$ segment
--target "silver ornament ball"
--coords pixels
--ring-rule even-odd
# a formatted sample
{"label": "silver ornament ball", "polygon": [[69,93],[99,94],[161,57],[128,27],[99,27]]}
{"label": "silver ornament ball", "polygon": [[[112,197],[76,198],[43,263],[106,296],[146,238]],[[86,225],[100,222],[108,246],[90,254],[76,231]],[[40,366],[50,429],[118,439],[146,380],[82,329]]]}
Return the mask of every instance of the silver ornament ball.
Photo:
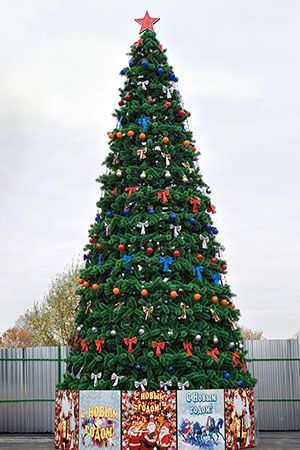
{"label": "silver ornament ball", "polygon": [[116,334],[116,330],[111,330],[111,333],[110,333],[112,337],[115,337],[117,333]]}
{"label": "silver ornament ball", "polygon": [[122,175],[122,172],[119,168],[116,172],[116,176],[119,177],[123,176]]}
{"label": "silver ornament ball", "polygon": [[230,350],[231,349],[235,347],[235,343],[234,342],[230,342],[229,345]]}
{"label": "silver ornament ball", "polygon": [[96,327],[92,327],[92,329],[91,329],[93,333],[96,333],[97,332],[97,328]]}
{"label": "silver ornament ball", "polygon": [[144,335],[145,331],[142,327],[141,329],[139,329],[138,333],[139,331],[139,335],[142,335],[140,336]]}
{"label": "silver ornament ball", "polygon": [[170,171],[167,170],[165,173],[165,178],[167,178],[167,179],[171,178],[171,174]]}
{"label": "silver ornament ball", "polygon": [[217,336],[214,336],[213,339],[213,343],[216,344],[217,344],[219,340],[218,340]]}
{"label": "silver ornament ball", "polygon": [[195,337],[195,341],[198,342],[201,340],[201,335],[199,334],[198,333]]}
{"label": "silver ornament ball", "polygon": [[140,179],[144,180],[145,178],[146,180],[146,173],[143,171],[140,175]]}
{"label": "silver ornament ball", "polygon": [[189,180],[188,179],[185,175],[182,179],[183,183],[188,183]]}
{"label": "silver ornament ball", "polygon": [[79,332],[81,331],[81,326],[77,326],[76,330]]}
{"label": "silver ornament ball", "polygon": [[239,343],[239,348],[242,349],[244,348],[244,345],[241,343]]}
{"label": "silver ornament ball", "polygon": [[172,337],[173,335],[173,330],[169,330],[167,333],[169,337]]}

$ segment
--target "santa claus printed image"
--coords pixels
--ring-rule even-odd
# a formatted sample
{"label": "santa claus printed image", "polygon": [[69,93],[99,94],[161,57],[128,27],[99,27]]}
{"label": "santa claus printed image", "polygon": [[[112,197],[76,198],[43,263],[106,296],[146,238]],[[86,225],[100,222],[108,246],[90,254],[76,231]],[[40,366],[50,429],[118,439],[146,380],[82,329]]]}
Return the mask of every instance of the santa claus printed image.
{"label": "santa claus printed image", "polygon": [[158,439],[157,444],[158,448],[161,450],[166,450],[169,448],[170,444],[171,437],[170,432],[170,423],[167,421],[165,421],[162,426],[160,430]]}

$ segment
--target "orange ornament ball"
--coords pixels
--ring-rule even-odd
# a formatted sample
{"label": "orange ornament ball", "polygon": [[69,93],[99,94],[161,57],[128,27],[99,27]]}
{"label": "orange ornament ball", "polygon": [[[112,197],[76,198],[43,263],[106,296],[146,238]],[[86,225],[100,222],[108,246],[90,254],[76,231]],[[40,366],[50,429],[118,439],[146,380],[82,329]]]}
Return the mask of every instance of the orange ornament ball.
{"label": "orange ornament ball", "polygon": [[115,287],[115,289],[114,287],[112,291],[114,295],[118,295],[120,293],[120,289],[117,287]]}
{"label": "orange ornament ball", "polygon": [[141,133],[139,136],[140,141],[141,140],[145,140],[146,138],[146,134],[145,133]]}
{"label": "orange ornament ball", "polygon": [[201,295],[197,293],[195,294],[194,295],[194,300],[199,301],[201,299]]}
{"label": "orange ornament ball", "polygon": [[178,295],[179,294],[175,291],[171,291],[170,293],[170,297],[172,298],[176,298]]}
{"label": "orange ornament ball", "polygon": [[215,303],[219,302],[218,301],[218,297],[217,296],[213,296],[212,298],[212,302]]}
{"label": "orange ornament ball", "polygon": [[123,133],[119,131],[119,133],[118,131],[116,135],[118,139],[122,138],[123,134]]}
{"label": "orange ornament ball", "polygon": [[128,138],[129,137],[133,137],[134,135],[135,134],[133,130],[129,130],[127,133]]}
{"label": "orange ornament ball", "polygon": [[142,289],[140,293],[141,295],[145,297],[146,296],[148,295],[148,290],[146,289]]}
{"label": "orange ornament ball", "polygon": [[90,283],[88,281],[84,281],[83,284],[83,286],[87,288],[90,287]]}
{"label": "orange ornament ball", "polygon": [[228,301],[226,299],[222,299],[220,302],[221,305],[223,306],[227,306],[228,305]]}
{"label": "orange ornament ball", "polygon": [[197,146],[192,146],[191,149],[194,153],[197,149],[196,148],[196,147]]}
{"label": "orange ornament ball", "polygon": [[235,309],[235,304],[233,303],[231,303],[230,306],[231,309]]}
{"label": "orange ornament ball", "polygon": [[108,136],[110,139],[114,139],[115,136],[114,133],[109,133]]}
{"label": "orange ornament ball", "polygon": [[78,282],[79,284],[83,284],[84,282],[85,281],[81,278],[78,278]]}
{"label": "orange ornament ball", "polygon": [[190,141],[188,140],[184,140],[183,143],[184,146],[187,147],[190,145]]}
{"label": "orange ornament ball", "polygon": [[97,291],[99,289],[99,285],[96,283],[92,285],[92,289],[95,291]]}
{"label": "orange ornament ball", "polygon": [[168,144],[169,142],[169,138],[166,136],[165,135],[162,139],[162,141],[164,144]]}

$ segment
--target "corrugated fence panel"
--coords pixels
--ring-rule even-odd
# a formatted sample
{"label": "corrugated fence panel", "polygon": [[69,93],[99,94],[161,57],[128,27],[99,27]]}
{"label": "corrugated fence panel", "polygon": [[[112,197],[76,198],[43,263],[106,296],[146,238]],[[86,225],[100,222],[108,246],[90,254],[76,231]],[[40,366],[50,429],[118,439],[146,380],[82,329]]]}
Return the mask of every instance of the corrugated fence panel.
{"label": "corrugated fence panel", "polygon": [[258,401],[258,412],[259,428],[262,430],[272,430],[276,431],[291,430],[300,430],[300,341],[295,339],[288,340],[276,340],[246,341],[245,344],[248,351],[248,358],[255,360],[248,364],[249,370],[258,381],[256,388],[256,397]]}
{"label": "corrugated fence panel", "polygon": [[[54,399],[55,385],[62,376],[65,370],[65,364],[62,360],[67,356],[68,347],[39,347],[26,349],[0,349],[0,432],[53,432],[54,424]],[[256,396],[258,403],[258,421],[260,430],[300,430],[300,340],[276,340],[246,341],[245,345],[248,351],[248,358],[253,361],[248,363],[249,370],[258,381],[256,389]]]}

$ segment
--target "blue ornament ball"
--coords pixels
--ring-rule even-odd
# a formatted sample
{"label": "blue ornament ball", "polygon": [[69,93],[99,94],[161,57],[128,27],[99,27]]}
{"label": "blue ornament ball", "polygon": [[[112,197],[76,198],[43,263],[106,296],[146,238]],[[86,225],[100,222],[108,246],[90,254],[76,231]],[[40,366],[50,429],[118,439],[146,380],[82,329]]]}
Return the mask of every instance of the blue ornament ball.
{"label": "blue ornament ball", "polygon": [[162,67],[159,67],[156,72],[157,72],[158,75],[161,75],[164,71]]}
{"label": "blue ornament ball", "polygon": [[123,69],[120,71],[120,75],[125,75],[126,73],[125,69]]}
{"label": "blue ornament ball", "polygon": [[134,366],[135,369],[139,371],[140,369],[141,371],[141,365],[138,363],[137,362]]}
{"label": "blue ornament ball", "polygon": [[243,387],[243,383],[244,384],[242,380],[239,380],[238,382],[238,386],[241,387]]}
{"label": "blue ornament ball", "polygon": [[175,76],[174,72],[170,72],[169,75],[170,79],[173,80],[174,80]]}
{"label": "blue ornament ball", "polygon": [[175,213],[171,213],[169,216],[169,218],[171,221],[175,221],[177,217]]}
{"label": "blue ornament ball", "polygon": [[178,82],[179,78],[178,80],[178,77],[175,76],[173,79],[174,82]]}
{"label": "blue ornament ball", "polygon": [[157,212],[152,208],[151,207],[148,211],[148,213],[151,215],[153,215]]}
{"label": "blue ornament ball", "polygon": [[167,372],[171,374],[172,373],[173,373],[175,369],[174,368],[173,366],[169,366],[167,369]]}
{"label": "blue ornament ball", "polygon": [[141,63],[142,67],[148,67],[149,64],[147,60],[143,60]]}
{"label": "blue ornament ball", "polygon": [[128,208],[124,208],[123,213],[123,214],[127,216],[128,214],[129,216],[129,209]]}
{"label": "blue ornament ball", "polygon": [[95,218],[96,223],[97,222],[100,221],[101,217],[100,218],[100,214],[97,214]]}
{"label": "blue ornament ball", "polygon": [[106,215],[108,218],[112,218],[113,217],[113,213],[110,211],[109,210],[106,214]]}
{"label": "blue ornament ball", "polygon": [[211,230],[212,229],[212,225],[209,223],[208,222],[205,226],[206,230]]}
{"label": "blue ornament ball", "polygon": [[136,64],[134,60],[130,60],[129,62],[129,66],[132,67],[134,67]]}
{"label": "blue ornament ball", "polygon": [[213,230],[212,230],[214,235],[217,235],[218,233],[218,229],[217,228],[213,228]]}
{"label": "blue ornament ball", "polygon": [[223,377],[227,380],[229,380],[231,376],[230,374],[226,372],[227,373],[224,373]]}
{"label": "blue ornament ball", "polygon": [[196,222],[194,218],[192,217],[188,219],[188,220],[191,225],[194,225]]}

